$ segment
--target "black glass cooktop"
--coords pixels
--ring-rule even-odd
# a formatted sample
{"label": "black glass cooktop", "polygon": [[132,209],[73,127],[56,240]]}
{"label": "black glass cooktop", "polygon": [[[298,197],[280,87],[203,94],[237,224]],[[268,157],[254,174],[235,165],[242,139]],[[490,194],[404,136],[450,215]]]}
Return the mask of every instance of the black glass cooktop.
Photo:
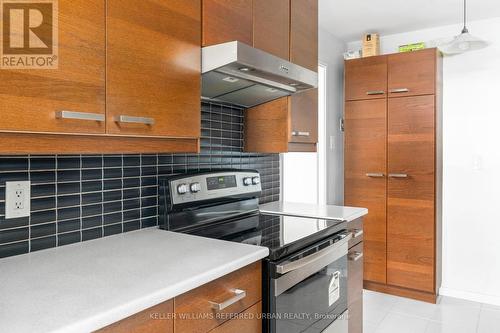
{"label": "black glass cooktop", "polygon": [[347,228],[347,224],[342,222],[317,219],[285,216],[276,216],[257,213],[218,223],[208,225],[184,232],[205,237],[213,238],[268,247],[270,251],[269,259],[276,260],[285,257],[331,235],[335,234]]}

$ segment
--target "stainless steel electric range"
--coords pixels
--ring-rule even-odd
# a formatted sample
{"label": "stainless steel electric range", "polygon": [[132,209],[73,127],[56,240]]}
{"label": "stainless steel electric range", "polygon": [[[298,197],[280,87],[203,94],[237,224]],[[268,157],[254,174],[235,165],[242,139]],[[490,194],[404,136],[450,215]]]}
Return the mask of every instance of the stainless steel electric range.
{"label": "stainless steel electric range", "polygon": [[347,264],[348,242],[351,237],[345,222],[260,214],[258,207],[258,198],[261,193],[260,175],[255,170],[219,170],[217,171],[192,173],[173,176],[160,181],[160,228],[168,230],[206,237],[269,247],[269,254],[263,264],[263,332],[347,332]]}

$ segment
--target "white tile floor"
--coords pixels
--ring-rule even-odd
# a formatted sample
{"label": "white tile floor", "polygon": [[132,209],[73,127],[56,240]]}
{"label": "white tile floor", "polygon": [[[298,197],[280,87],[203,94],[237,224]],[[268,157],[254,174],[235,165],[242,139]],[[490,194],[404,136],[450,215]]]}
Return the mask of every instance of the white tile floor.
{"label": "white tile floor", "polygon": [[440,297],[437,305],[369,291],[364,291],[364,333],[500,333],[500,307],[478,303],[447,297]]}

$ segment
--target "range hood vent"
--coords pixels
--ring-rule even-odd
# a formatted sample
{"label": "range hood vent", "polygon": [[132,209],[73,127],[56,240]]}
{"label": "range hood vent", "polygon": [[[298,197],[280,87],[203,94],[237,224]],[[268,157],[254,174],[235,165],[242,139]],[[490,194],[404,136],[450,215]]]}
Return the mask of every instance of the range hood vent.
{"label": "range hood vent", "polygon": [[317,87],[318,77],[317,73],[270,54],[237,41],[234,41],[202,48],[202,99],[216,101],[248,108],[286,96],[290,95]]}

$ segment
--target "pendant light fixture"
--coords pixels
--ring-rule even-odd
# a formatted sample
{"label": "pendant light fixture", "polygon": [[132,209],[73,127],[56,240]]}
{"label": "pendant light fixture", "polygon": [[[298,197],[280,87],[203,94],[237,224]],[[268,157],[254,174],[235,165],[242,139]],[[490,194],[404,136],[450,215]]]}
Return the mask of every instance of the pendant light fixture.
{"label": "pendant light fixture", "polygon": [[464,0],[464,26],[460,35],[456,36],[452,41],[443,45],[439,47],[440,51],[447,55],[460,54],[466,52],[480,49],[484,48],[488,46],[488,42],[485,41],[470,34],[466,25],[467,19],[467,5],[466,0]]}

